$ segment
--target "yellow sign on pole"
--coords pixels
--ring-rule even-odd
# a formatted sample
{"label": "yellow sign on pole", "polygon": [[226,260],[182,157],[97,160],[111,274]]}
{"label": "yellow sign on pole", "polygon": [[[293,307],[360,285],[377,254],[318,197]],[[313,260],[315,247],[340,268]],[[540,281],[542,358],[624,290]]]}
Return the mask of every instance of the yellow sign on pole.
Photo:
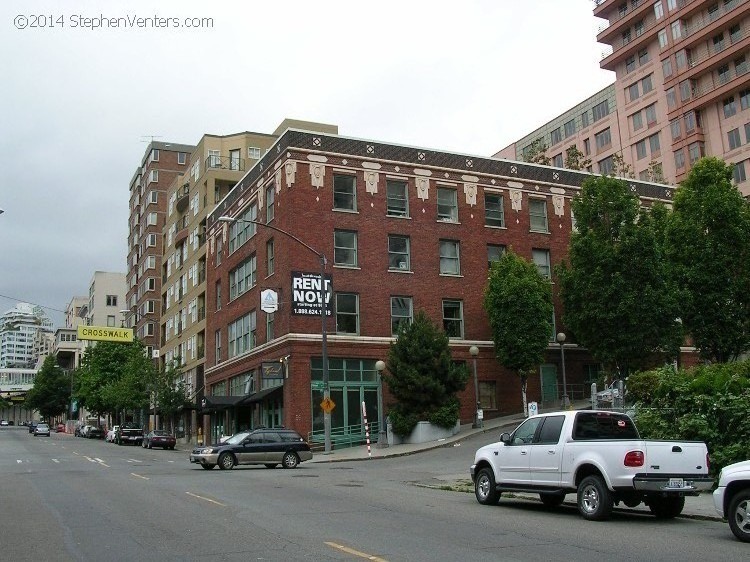
{"label": "yellow sign on pole", "polygon": [[82,326],[79,325],[77,329],[77,339],[82,340],[109,341],[114,342],[127,343],[133,341],[133,330],[129,328],[114,328],[110,327]]}
{"label": "yellow sign on pole", "polygon": [[332,399],[328,398],[324,398],[320,405],[323,410],[326,414],[329,414],[335,407],[336,406]]}

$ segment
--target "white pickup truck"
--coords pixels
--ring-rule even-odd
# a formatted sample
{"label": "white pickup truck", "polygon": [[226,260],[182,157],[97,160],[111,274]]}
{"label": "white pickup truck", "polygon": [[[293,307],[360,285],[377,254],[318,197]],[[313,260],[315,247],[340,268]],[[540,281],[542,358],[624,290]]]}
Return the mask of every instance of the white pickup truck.
{"label": "white pickup truck", "polygon": [[717,511],[721,516],[727,518],[731,530],[738,539],[744,542],[750,542],[750,460],[728,465],[721,470],[717,489],[713,493],[714,504]]}
{"label": "white pickup truck", "polygon": [[478,503],[485,505],[497,504],[502,492],[527,492],[538,493],[542,502],[549,507],[560,505],[568,493],[577,493],[578,511],[587,520],[605,520],[610,516],[613,506],[621,502],[630,508],[645,503],[658,518],[671,518],[681,514],[686,496],[712,489],[713,479],[708,476],[709,463],[706,445],[701,442],[642,440],[630,416],[621,413],[583,410],[549,413],[529,417],[511,433],[502,433],[499,442],[478,449],[470,471]]}

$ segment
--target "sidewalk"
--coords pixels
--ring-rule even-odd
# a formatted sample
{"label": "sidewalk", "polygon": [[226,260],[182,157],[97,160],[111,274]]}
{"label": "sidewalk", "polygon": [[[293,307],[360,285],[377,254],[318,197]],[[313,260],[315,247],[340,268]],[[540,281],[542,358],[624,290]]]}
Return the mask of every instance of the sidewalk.
{"label": "sidewalk", "polygon": [[[523,413],[518,413],[483,421],[483,428],[473,428],[471,424],[463,424],[456,435],[436,441],[416,444],[401,444],[379,449],[377,443],[371,444],[369,453],[367,445],[337,449],[327,453],[316,452],[309,463],[328,463],[352,461],[363,461],[404,456],[448,446],[474,435],[488,432],[487,443],[498,440],[502,431],[511,431],[524,420]],[[705,493],[695,497],[691,496],[686,497],[685,507],[681,517],[707,520],[721,521],[713,506],[713,501],[711,493]],[[587,409],[591,403],[587,400],[575,402],[570,406],[575,409]],[[515,497],[531,500],[538,501],[538,496],[531,494],[515,493]],[[575,505],[574,495],[569,495],[566,504]],[[634,509],[648,511],[647,507],[642,505]],[[555,409],[541,409],[540,413],[555,411]],[[469,466],[466,466],[466,480],[469,480]],[[447,485],[454,477],[452,476],[445,481]],[[372,437],[377,440],[377,435]]]}

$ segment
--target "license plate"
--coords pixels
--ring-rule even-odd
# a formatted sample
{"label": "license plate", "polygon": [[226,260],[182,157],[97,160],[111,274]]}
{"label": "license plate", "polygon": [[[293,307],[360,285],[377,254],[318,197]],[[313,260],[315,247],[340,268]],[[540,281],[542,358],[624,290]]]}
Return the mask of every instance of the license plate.
{"label": "license plate", "polygon": [[668,488],[681,488],[684,486],[684,482],[682,478],[670,478],[668,485]]}

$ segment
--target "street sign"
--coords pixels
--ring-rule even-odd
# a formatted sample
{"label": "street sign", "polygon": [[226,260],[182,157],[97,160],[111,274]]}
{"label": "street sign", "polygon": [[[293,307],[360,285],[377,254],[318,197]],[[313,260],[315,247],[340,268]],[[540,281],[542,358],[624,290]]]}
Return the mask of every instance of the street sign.
{"label": "street sign", "polygon": [[529,416],[533,416],[538,414],[538,403],[536,402],[529,402],[528,405],[528,414]]}
{"label": "street sign", "polygon": [[324,398],[320,405],[323,410],[326,414],[330,414],[330,413],[335,407],[335,403],[329,398]]}
{"label": "street sign", "polygon": [[275,313],[278,309],[278,294],[274,291],[270,289],[266,289],[261,292],[261,310],[267,313]]}

